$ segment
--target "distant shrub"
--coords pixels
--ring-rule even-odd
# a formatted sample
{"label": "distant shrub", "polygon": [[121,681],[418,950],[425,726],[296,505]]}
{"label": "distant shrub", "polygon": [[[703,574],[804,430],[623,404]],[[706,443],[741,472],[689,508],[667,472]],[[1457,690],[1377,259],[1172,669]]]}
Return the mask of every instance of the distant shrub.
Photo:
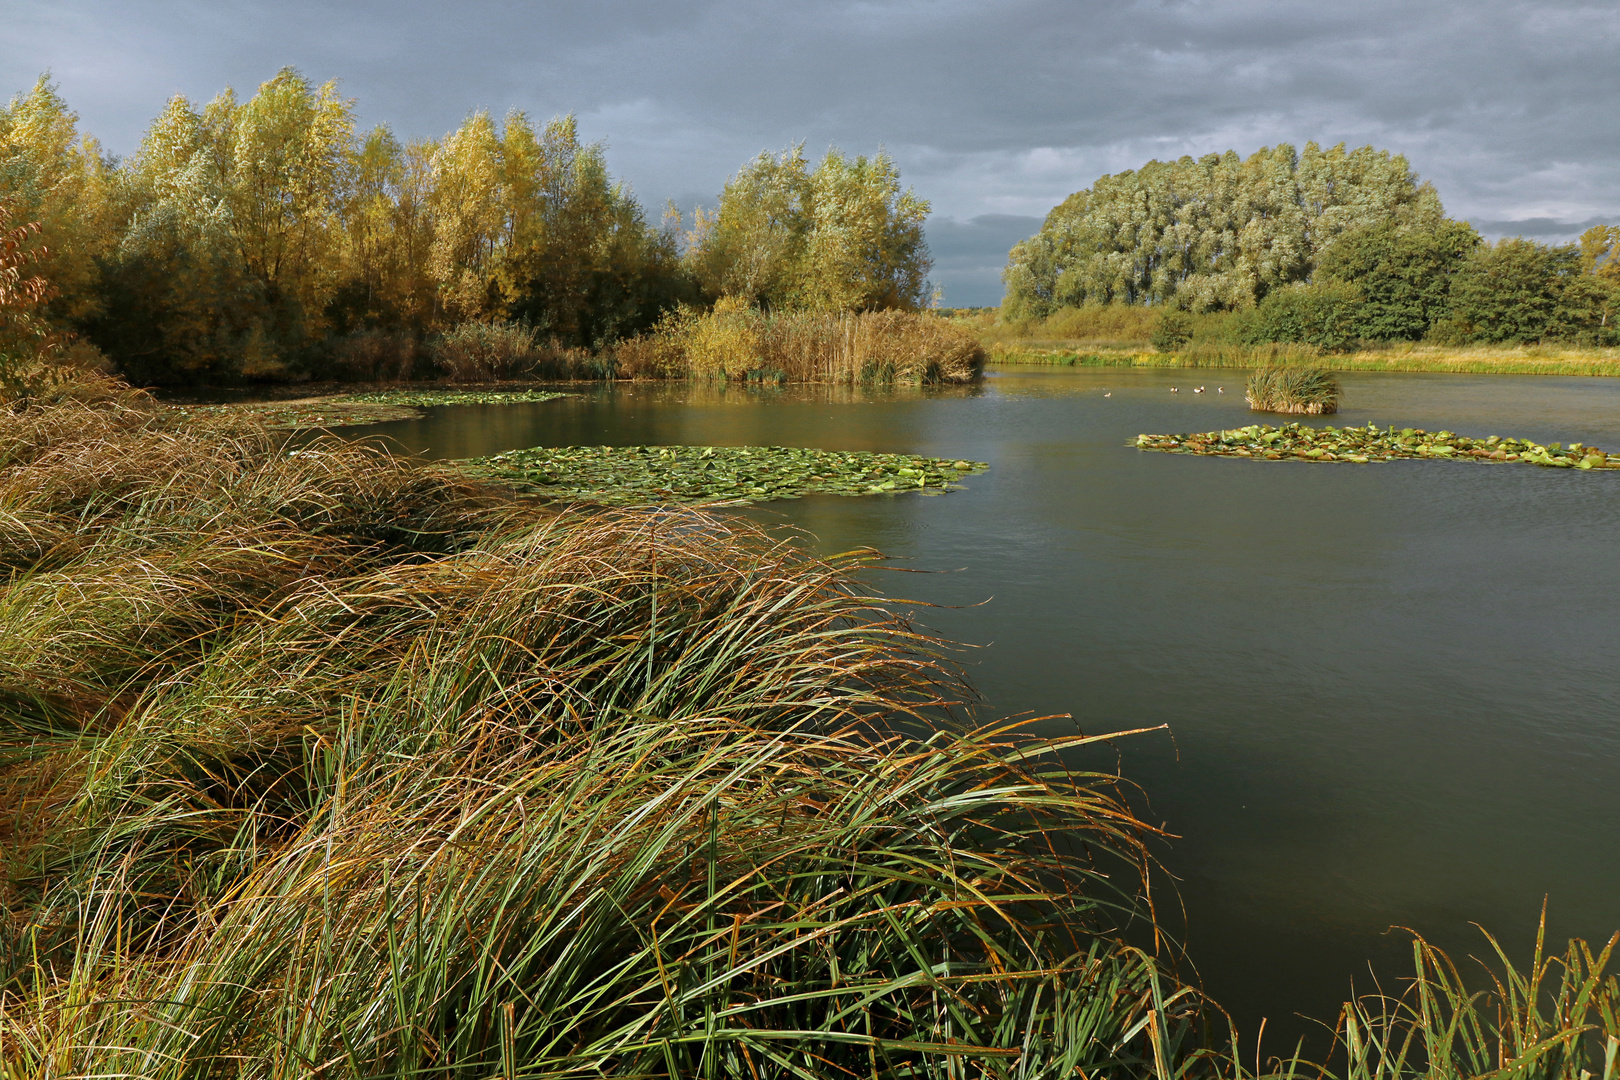
{"label": "distant shrub", "polygon": [[1230,328],[1243,344],[1258,345],[1271,342],[1304,344],[1330,351],[1344,351],[1354,346],[1357,339],[1357,315],[1362,299],[1361,289],[1353,284],[1330,279],[1307,284],[1292,285],[1273,290],[1257,307],[1238,312],[1231,319]]}
{"label": "distant shrub", "polygon": [[406,381],[413,377],[420,353],[419,343],[413,335],[402,331],[372,329],[355,332],[338,339],[332,347],[332,372],[337,378],[347,381],[379,382]]}
{"label": "distant shrub", "polygon": [[1154,348],[1163,352],[1171,352],[1186,345],[1192,340],[1194,325],[1191,316],[1179,310],[1169,309],[1161,312],[1156,320],[1149,340]]}
{"label": "distant shrub", "polygon": [[431,349],[434,364],[440,373],[452,381],[491,381],[512,378],[532,373],[537,361],[536,333],[530,326],[516,322],[486,321],[466,321],[434,339]]}

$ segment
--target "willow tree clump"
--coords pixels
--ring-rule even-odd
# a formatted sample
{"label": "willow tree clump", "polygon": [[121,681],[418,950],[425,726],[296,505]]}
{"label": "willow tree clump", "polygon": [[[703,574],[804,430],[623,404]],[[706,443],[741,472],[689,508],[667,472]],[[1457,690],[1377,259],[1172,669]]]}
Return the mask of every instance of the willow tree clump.
{"label": "willow tree clump", "polygon": [[1058,308],[1102,303],[1167,304],[1194,311],[1250,307],[1277,286],[1309,280],[1321,253],[1348,229],[1387,222],[1438,223],[1444,216],[1433,186],[1418,182],[1405,158],[1369,146],[1347,151],[1343,144],[1324,150],[1309,142],[1302,152],[1287,144],[1262,149],[1244,160],[1233,151],[1168,162],[1150,161],[1139,169],[1102,177],[1053,209],[1038,235],[1013,247],[1005,273],[1007,317],[1041,317]]}

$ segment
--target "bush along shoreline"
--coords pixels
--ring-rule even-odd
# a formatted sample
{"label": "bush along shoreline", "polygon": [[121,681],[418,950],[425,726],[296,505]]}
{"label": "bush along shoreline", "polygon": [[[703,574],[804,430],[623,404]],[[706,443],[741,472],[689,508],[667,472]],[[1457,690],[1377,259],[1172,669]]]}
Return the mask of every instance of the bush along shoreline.
{"label": "bush along shoreline", "polygon": [[1275,460],[1366,463],[1405,459],[1473,461],[1481,464],[1520,463],[1581,470],[1620,469],[1620,456],[1578,442],[1542,445],[1530,440],[1494,436],[1474,439],[1447,431],[1433,432],[1411,428],[1382,428],[1370,423],[1364,427],[1314,427],[1296,422],[1277,427],[1262,425],[1192,434],[1140,434],[1131,444],[1139,449],[1176,453]]}

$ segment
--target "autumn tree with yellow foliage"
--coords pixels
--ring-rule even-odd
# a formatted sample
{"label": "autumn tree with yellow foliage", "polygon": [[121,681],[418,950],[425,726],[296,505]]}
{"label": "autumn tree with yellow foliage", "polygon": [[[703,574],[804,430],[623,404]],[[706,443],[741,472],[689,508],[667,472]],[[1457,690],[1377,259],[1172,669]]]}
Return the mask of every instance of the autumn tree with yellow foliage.
{"label": "autumn tree with yellow foliage", "polygon": [[715,212],[698,212],[687,239],[686,261],[710,297],[741,297],[764,308],[856,311],[921,309],[931,297],[927,277],[932,265],[923,231],[930,204],[900,187],[898,168],[886,153],[851,159],[833,148],[812,171],[800,143],[779,155],[762,154],[727,182]]}

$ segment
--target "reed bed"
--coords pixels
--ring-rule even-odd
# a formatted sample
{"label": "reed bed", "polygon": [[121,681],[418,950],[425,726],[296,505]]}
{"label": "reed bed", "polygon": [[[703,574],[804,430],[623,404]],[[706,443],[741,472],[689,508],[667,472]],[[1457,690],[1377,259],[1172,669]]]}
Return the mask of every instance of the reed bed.
{"label": "reed bed", "polygon": [[613,364],[583,348],[563,346],[555,338],[543,338],[537,330],[523,322],[492,320],[463,322],[430,340],[428,350],[435,369],[446,380],[453,383],[484,383],[515,379],[549,379],[564,380],[613,378]]}
{"label": "reed bed", "polygon": [[620,377],[691,378],[847,384],[883,383],[921,384],[970,382],[979,376],[987,355],[973,331],[932,314],[892,311],[853,314],[822,312],[764,312],[743,304],[722,300],[710,313],[683,312],[670,316],[649,334],[618,344],[615,354]]}
{"label": "reed bed", "polygon": [[327,438],[294,443],[238,419],[211,427],[134,400],[0,412],[0,1075],[9,1076],[1069,1076],[1077,1069],[1142,1073],[1197,1052],[1199,999],[1153,956],[1118,940],[1132,920],[1144,920],[1145,827],[1130,814],[1116,777],[1071,772],[1017,727],[970,729],[950,717],[972,696],[938,644],[855,587],[870,552],[823,561],[751,527],[696,513],[560,513],[458,477]]}
{"label": "reed bed", "polygon": [[1310,366],[1268,365],[1250,372],[1245,387],[1245,400],[1251,410],[1264,412],[1319,415],[1336,413],[1342,396],[1341,387],[1330,371],[1322,367]]}

